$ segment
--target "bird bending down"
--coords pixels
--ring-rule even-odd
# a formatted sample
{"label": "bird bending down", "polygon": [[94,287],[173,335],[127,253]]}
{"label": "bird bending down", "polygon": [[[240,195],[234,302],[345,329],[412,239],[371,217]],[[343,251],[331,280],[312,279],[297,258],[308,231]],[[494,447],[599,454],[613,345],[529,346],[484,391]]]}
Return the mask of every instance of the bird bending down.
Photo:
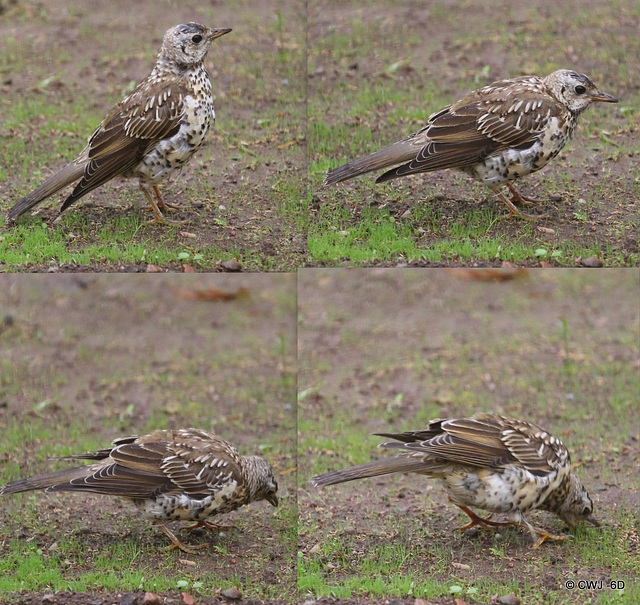
{"label": "bird bending down", "polygon": [[277,483],[267,462],[260,456],[241,456],[231,444],[212,432],[192,428],[173,430],[157,430],[145,435],[121,438],[114,441],[112,447],[59,459],[95,460],[95,463],[30,478],[13,481],[0,487],[0,496],[34,490],[88,492],[129,498],[145,517],[153,520],[172,542],[172,547],[191,553],[201,547],[190,547],[181,542],[164,522],[174,520],[197,521],[196,525],[184,529],[190,530],[199,527],[214,529],[215,525],[206,521],[210,516],[230,512],[254,501],[266,500],[274,506],[278,506]]}
{"label": "bird bending down", "polygon": [[[395,440],[381,444],[379,447],[406,450],[404,454],[316,476],[310,482],[317,486],[324,486],[365,478],[400,472],[416,473],[440,480],[451,501],[471,518],[471,522],[460,529],[465,530],[476,525],[486,526],[523,525],[530,530],[536,549],[546,540],[558,540],[568,537],[554,535],[533,526],[525,519],[524,514],[535,509],[547,510],[555,514],[573,529],[582,520],[598,525],[591,517],[593,504],[586,490],[580,481],[571,471],[569,452],[562,442],[540,427],[528,422],[490,414],[477,414],[469,418],[433,419],[426,429],[399,433],[381,433],[377,435]],[[477,516],[469,507],[475,507],[495,513],[507,513],[507,522],[497,522]]]}
{"label": "bird bending down", "polygon": [[[456,102],[431,115],[424,127],[407,138],[368,156],[355,160],[328,172],[324,182],[325,186],[343,181],[371,171],[397,166],[380,175],[375,182],[381,182],[411,174],[455,168],[488,186],[510,210],[508,216],[532,219],[543,218],[522,213],[513,203],[532,204],[537,200],[521,196],[510,181],[539,170],[557,155],[573,134],[580,114],[593,102],[617,103],[618,99],[608,93],[600,91],[588,77],[571,70],[558,70],[545,77],[526,76],[498,81],[468,94]],[[511,200],[501,191],[506,184],[511,193]]]}
{"label": "bird bending down", "polygon": [[212,41],[233,30],[227,28],[211,29],[197,23],[187,23],[173,27],[166,32],[155,66],[149,76],[138,84],[134,91],[109,111],[78,157],[13,206],[7,213],[7,221],[13,221],[39,203],[68,185],[78,180],[73,190],[61,206],[60,213],[88,193],[116,177],[136,178],[154,214],[154,222],[174,223],[164,217],[161,210],[176,210],[174,206],[163,202],[157,187],[184,165],[201,146],[215,118],[209,75],[204,65],[204,60]]}

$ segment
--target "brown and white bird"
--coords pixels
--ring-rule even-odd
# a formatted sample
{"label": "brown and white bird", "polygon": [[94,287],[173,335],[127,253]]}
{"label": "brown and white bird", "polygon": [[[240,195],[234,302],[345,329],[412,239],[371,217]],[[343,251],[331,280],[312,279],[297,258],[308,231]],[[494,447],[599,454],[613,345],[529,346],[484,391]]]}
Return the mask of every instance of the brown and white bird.
{"label": "brown and white bird", "polygon": [[[376,183],[407,175],[453,168],[461,171],[489,187],[509,209],[509,215],[524,218],[542,218],[522,213],[513,203],[532,204],[537,200],[521,196],[510,182],[541,169],[556,156],[572,136],[581,113],[593,102],[617,103],[618,99],[608,93],[600,91],[587,76],[570,70],[558,70],[544,77],[526,76],[501,80],[469,93],[456,102],[431,115],[424,127],[407,138],[368,156],[355,160],[328,172],[323,183],[329,185],[372,171],[395,166],[377,178]],[[501,191],[505,185],[511,190],[511,200]]]}
{"label": "brown and white bird", "polygon": [[[535,509],[547,510],[555,514],[573,529],[582,520],[598,525],[591,517],[593,504],[586,490],[580,481],[571,471],[569,452],[561,441],[539,426],[528,422],[490,414],[477,414],[469,418],[433,419],[426,429],[399,433],[378,433],[395,441],[383,443],[379,447],[406,450],[403,454],[316,476],[310,480],[315,486],[325,486],[365,478],[400,472],[416,473],[440,480],[451,501],[471,518],[471,522],[460,529],[465,530],[476,525],[486,526],[523,525],[529,529],[537,547],[545,541],[563,539],[568,536],[556,536],[533,526],[525,519],[525,513]],[[507,522],[497,522],[478,517],[469,507],[475,507],[495,513],[506,513]]]}
{"label": "brown and white bird", "polygon": [[214,433],[194,428],[173,430],[157,430],[145,435],[127,437],[114,440],[112,447],[60,459],[97,460],[95,463],[10,482],[0,487],[0,496],[34,490],[88,492],[129,498],[145,517],[153,520],[170,539],[173,546],[187,552],[194,552],[196,548],[183,544],[164,522],[175,520],[196,521],[196,525],[184,529],[190,530],[200,527],[216,530],[216,525],[205,520],[212,516],[230,512],[254,501],[266,500],[274,506],[278,505],[277,484],[270,467],[264,458],[257,456],[243,456],[229,443]]}
{"label": "brown and white bird", "polygon": [[149,76],[138,84],[134,91],[109,111],[89,140],[87,145],[76,159],[46,180],[42,185],[16,203],[7,213],[7,221],[12,221],[64,187],[78,181],[62,205],[60,213],[86,194],[116,177],[139,178],[139,185],[154,213],[154,222],[173,222],[164,218],[160,209],[173,210],[177,208],[162,201],[158,186],[184,165],[201,146],[215,118],[209,75],[203,63],[212,41],[233,30],[227,28],[211,29],[193,22],[175,26],[166,32],[155,66]]}

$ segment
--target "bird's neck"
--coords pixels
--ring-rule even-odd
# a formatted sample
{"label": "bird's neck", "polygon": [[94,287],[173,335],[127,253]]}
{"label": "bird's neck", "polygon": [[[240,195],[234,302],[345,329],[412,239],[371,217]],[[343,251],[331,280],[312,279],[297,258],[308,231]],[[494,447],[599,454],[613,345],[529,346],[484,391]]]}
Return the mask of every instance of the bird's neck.
{"label": "bird's neck", "polygon": [[156,63],[152,71],[152,76],[161,77],[172,75],[185,76],[190,72],[194,72],[204,68],[202,62],[191,64],[181,63],[161,52],[158,56]]}

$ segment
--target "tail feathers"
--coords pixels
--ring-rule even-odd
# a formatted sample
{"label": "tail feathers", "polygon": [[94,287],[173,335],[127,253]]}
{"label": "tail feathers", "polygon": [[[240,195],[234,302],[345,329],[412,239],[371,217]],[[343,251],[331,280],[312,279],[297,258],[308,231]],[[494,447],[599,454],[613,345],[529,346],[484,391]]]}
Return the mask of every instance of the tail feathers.
{"label": "tail feathers", "polygon": [[0,495],[12,494],[30,491],[47,489],[56,490],[74,489],[74,486],[69,483],[71,480],[80,478],[91,474],[87,467],[78,467],[67,469],[56,472],[10,482],[4,485],[0,486]]}
{"label": "tail feathers", "polygon": [[425,472],[425,462],[420,458],[405,456],[397,456],[390,458],[382,459],[313,477],[310,481],[314,486],[325,486],[366,478],[390,474],[398,472]]}
{"label": "tail feathers", "polygon": [[80,178],[84,172],[84,166],[72,162],[53,175],[32,192],[18,201],[7,213],[7,221],[13,221],[42,201]]}
{"label": "tail feathers", "polygon": [[365,173],[408,162],[415,159],[420,149],[409,140],[403,140],[372,154],[348,163],[332,170],[326,174],[323,186],[326,186],[350,179]]}

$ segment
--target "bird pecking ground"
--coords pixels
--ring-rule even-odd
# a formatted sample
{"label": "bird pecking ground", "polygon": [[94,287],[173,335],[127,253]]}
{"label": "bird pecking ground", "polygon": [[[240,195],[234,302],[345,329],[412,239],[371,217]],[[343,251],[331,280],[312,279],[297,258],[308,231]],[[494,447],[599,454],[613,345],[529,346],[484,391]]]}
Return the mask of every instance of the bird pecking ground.
{"label": "bird pecking ground", "polygon": [[[212,520],[233,526],[217,535],[213,531],[179,535],[187,544],[207,546],[197,555],[165,550],[169,540],[125,500],[95,495],[30,493],[0,498],[0,603],[132,603],[147,591],[181,601],[181,591],[194,596],[198,603],[216,603],[222,590],[239,590],[245,601],[290,602],[295,596],[296,503],[295,492],[295,277],[284,275],[215,275],[197,276],[174,275],[170,282],[163,276],[3,276],[0,298],[0,483],[69,466],[49,458],[85,452],[108,445],[115,438],[159,428],[195,427],[213,430],[234,444],[242,454],[260,454],[269,461],[279,484],[280,507],[274,508],[264,501]],[[216,289],[239,297],[225,302],[216,299]]]}
{"label": "bird pecking ground", "polygon": [[[638,274],[624,269],[589,272],[570,270],[518,272],[511,281],[476,281],[496,275],[461,270],[401,271],[383,268],[371,270],[303,270],[299,277],[299,403],[298,416],[299,538],[298,583],[301,598],[323,597],[322,601],[413,604],[417,598],[432,604],[509,602],[573,604],[638,602],[638,500],[639,416],[638,409],[639,325]],[[457,532],[468,519],[450,503],[437,482],[417,475],[393,475],[315,489],[308,482],[311,476],[390,455],[376,446],[384,440],[371,433],[417,430],[433,418],[466,415],[484,411],[530,420],[548,429],[568,446],[576,472],[590,492],[601,528],[581,527],[570,541],[547,543],[532,551],[530,534],[522,530]],[[625,582],[625,591],[566,589],[566,581],[596,580]],[[542,511],[528,515],[529,521],[554,533],[565,532],[562,521]],[[509,595],[520,601],[496,601]]]}
{"label": "bird pecking ground", "polygon": [[234,31],[213,43],[205,63],[212,79],[216,122],[203,147],[171,182],[161,188],[166,201],[180,206],[180,212],[168,218],[189,221],[183,226],[149,225],[144,199],[135,181],[114,180],[79,201],[54,222],[64,197],[60,193],[39,205],[35,217],[22,217],[14,227],[0,226],[0,271],[144,271],[223,270],[229,266],[246,270],[289,270],[302,264],[306,251],[306,125],[304,43],[304,7],[294,0],[270,3],[241,0],[233,3],[171,2],[137,2],[134,12],[126,1],[92,3],[56,0],[45,3],[24,1],[0,3],[0,137],[4,151],[0,160],[0,214],[79,154],[107,111],[151,71],[165,31],[178,23],[196,20],[212,27],[231,27]]}
{"label": "bird pecking ground", "polygon": [[[497,0],[469,3],[376,0],[345,3],[320,0],[309,5],[308,97],[309,169],[312,192],[310,205],[309,264],[313,266],[498,266],[505,261],[521,265],[586,266],[637,266],[640,259],[638,244],[638,215],[640,208],[640,87],[640,37],[640,5],[632,0],[551,3],[541,0],[518,4]],[[600,88],[619,96],[620,104],[593,106],[582,115],[573,141],[542,170],[516,182],[522,194],[542,201],[528,212],[549,215],[541,221],[498,220],[507,210],[488,189],[459,172],[447,171],[407,177],[376,186],[376,172],[322,189],[323,175],[329,170],[406,137],[423,126],[429,115],[460,98],[464,93],[503,78],[527,74],[545,75],[562,67],[588,74]]]}

